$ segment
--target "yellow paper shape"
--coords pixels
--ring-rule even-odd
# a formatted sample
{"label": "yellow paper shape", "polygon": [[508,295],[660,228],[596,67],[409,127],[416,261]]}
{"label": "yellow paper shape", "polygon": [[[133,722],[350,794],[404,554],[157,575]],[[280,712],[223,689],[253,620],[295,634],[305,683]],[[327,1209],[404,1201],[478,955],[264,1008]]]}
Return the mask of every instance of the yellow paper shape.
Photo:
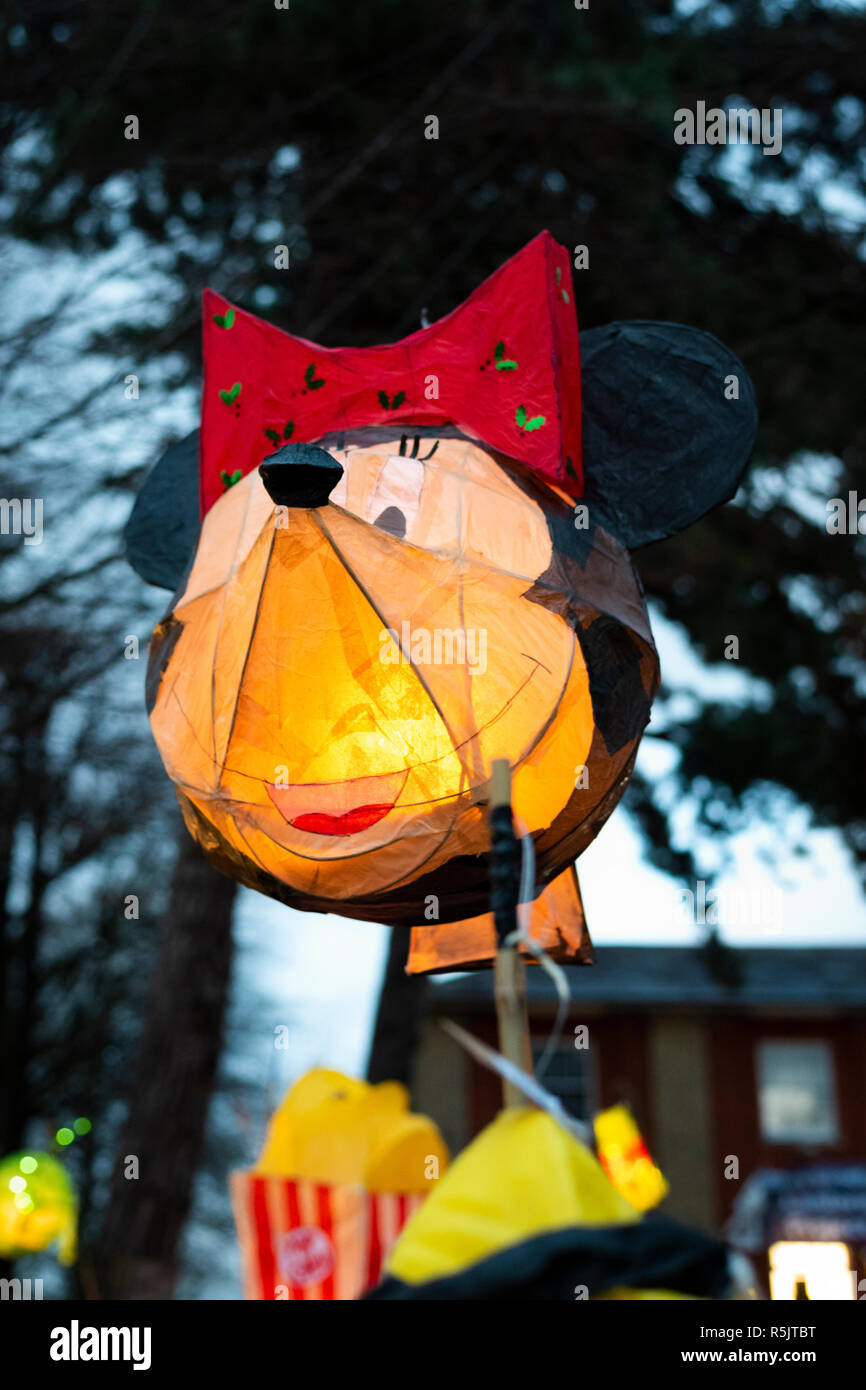
{"label": "yellow paper shape", "polygon": [[454,1161],[423,1207],[410,1219],[394,1249],[388,1268],[390,1274],[412,1285],[449,1275],[502,1249],[539,1234],[573,1225],[605,1225],[636,1222],[640,1218],[632,1205],[613,1188],[594,1156],[545,1112],[531,1108],[505,1109]]}
{"label": "yellow paper shape", "polygon": [[610,1180],[620,1193],[639,1211],[646,1211],[661,1202],[669,1190],[666,1180],[651,1158],[639,1129],[629,1109],[623,1105],[617,1105],[598,1113],[594,1120],[595,1137],[600,1161]]}
{"label": "yellow paper shape", "polygon": [[420,1115],[404,1114],[398,1124],[391,1125],[382,1134],[378,1143],[372,1148],[365,1168],[364,1181],[366,1187],[373,1192],[393,1192],[416,1193],[428,1190],[448,1166],[449,1155],[441,1135],[432,1120]]}
{"label": "yellow paper shape", "polygon": [[416,1193],[426,1191],[448,1164],[448,1151],[433,1120],[409,1113],[409,1092],[398,1082],[386,1082],[374,1086],[331,1070],[315,1069],[299,1079],[287,1093],[271,1121],[262,1153],[255,1171],[266,1175],[296,1177],[329,1184],[360,1184],[372,1191]]}

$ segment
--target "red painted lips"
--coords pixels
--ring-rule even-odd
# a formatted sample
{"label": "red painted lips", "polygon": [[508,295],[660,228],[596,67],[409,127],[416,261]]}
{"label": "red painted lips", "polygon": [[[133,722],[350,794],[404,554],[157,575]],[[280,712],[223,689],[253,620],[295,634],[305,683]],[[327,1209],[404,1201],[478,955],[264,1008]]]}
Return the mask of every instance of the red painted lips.
{"label": "red painted lips", "polygon": [[332,815],[322,812],[313,812],[300,815],[289,822],[295,828],[329,836],[349,835],[368,828],[383,818],[392,808],[391,802],[358,807],[339,815]]}
{"label": "red painted lips", "polygon": [[335,837],[352,835],[368,829],[384,818],[394,807],[405,785],[409,770],[404,769],[398,772],[351,779],[341,783],[266,784],[269,797],[287,823],[295,829],[313,834]]}

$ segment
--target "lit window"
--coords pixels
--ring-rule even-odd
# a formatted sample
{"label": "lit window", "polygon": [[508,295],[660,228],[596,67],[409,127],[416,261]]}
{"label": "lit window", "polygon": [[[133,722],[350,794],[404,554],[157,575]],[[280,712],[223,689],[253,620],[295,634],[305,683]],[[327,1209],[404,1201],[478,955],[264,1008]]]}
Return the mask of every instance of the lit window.
{"label": "lit window", "polygon": [[[576,1119],[586,1122],[590,1121],[596,1109],[594,1079],[587,1050],[575,1049],[571,1041],[565,1041],[553,1053],[541,1079],[545,1088],[559,1099],[567,1113]],[[544,1049],[544,1039],[532,1038],[533,1066],[537,1066]]]}
{"label": "lit window", "polygon": [[769,1143],[832,1144],[840,1140],[832,1048],[824,1041],[776,1041],[759,1043],[757,1061],[758,1093],[761,1135]]}
{"label": "lit window", "polygon": [[850,1301],[856,1299],[856,1273],[850,1268],[849,1251],[846,1245],[840,1242],[777,1242],[769,1248],[770,1271],[769,1278],[772,1301],[804,1299],[815,1301]]}

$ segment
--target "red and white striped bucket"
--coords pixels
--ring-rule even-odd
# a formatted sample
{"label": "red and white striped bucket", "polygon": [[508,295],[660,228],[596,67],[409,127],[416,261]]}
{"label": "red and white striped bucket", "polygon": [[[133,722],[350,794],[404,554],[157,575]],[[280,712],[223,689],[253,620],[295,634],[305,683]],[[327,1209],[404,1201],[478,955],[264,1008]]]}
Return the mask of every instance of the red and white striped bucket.
{"label": "red and white striped bucket", "polygon": [[387,1254],[409,1217],[426,1200],[426,1194],[374,1194],[360,1187],[324,1185],[305,1180],[257,1175],[247,1170],[230,1174],[230,1189],[243,1260],[245,1298],[256,1300],[355,1300],[380,1280]]}

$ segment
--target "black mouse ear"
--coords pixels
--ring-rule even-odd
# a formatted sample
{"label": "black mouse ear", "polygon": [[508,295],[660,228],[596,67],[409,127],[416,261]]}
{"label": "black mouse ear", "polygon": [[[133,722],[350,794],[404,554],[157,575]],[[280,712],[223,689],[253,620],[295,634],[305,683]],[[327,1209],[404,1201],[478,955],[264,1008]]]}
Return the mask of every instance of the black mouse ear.
{"label": "black mouse ear", "polygon": [[185,573],[195,548],[200,525],[198,448],[200,434],[196,430],[167,449],[148,475],[136,500],[124,530],[126,557],[137,573],[149,583],[172,590],[177,588]]}
{"label": "black mouse ear", "polygon": [[583,447],[584,501],[601,516],[616,536],[630,549],[676,534],[734,494],[752,449],[757,428],[757,412],[753,385],[741,361],[709,333],[680,325],[653,321],[615,322],[580,334]]}

